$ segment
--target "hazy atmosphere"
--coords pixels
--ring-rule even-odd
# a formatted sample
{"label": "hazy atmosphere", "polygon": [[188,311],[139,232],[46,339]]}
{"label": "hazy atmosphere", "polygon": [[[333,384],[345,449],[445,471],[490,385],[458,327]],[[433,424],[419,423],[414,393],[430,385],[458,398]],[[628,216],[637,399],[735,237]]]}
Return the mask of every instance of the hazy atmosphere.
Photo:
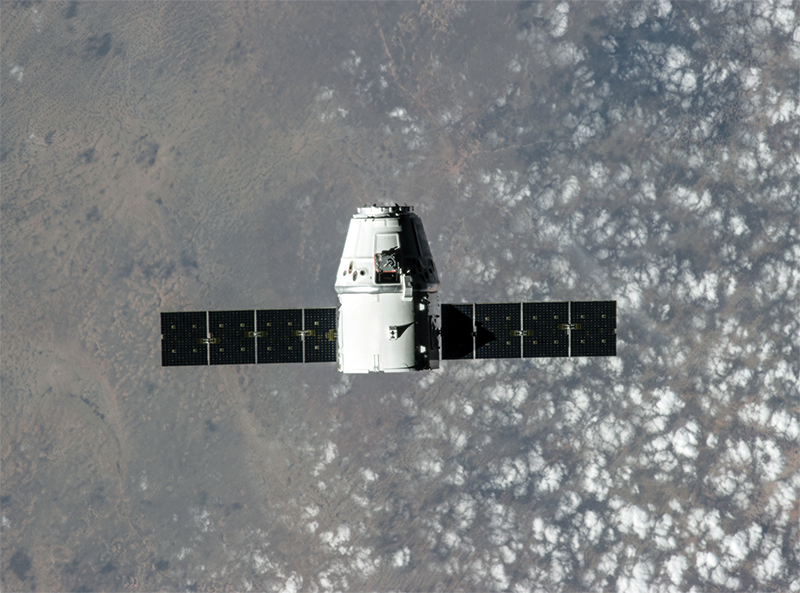
{"label": "hazy atmosphere", "polygon": [[[1,2],[0,9],[2,284],[0,586],[7,591],[529,591],[800,591],[800,20],[796,1],[297,3],[259,2]],[[336,306],[334,279],[350,217],[361,204],[396,203],[416,206],[438,267],[442,302],[617,300],[617,358],[445,361],[437,372],[343,376],[333,363],[161,368],[160,311]]]}

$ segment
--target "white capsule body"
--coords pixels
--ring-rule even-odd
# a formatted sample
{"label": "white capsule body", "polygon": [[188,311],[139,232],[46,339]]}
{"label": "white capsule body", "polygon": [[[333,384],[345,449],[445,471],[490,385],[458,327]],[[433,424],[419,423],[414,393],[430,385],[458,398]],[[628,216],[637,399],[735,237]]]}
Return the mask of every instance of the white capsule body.
{"label": "white capsule body", "polygon": [[438,336],[431,307],[432,295],[438,290],[439,281],[421,221],[409,207],[360,207],[350,223],[335,285],[340,303],[338,318],[338,367],[344,373],[399,372],[437,368],[439,359]]}

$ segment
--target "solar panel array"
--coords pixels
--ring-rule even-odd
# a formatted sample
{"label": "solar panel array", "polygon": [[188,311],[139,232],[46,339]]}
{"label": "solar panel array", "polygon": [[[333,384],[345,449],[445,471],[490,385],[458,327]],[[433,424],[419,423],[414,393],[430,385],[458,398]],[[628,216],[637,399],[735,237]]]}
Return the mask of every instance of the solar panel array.
{"label": "solar panel array", "polygon": [[[480,303],[442,304],[441,309],[441,358],[446,360],[467,359],[599,356],[616,356],[616,301],[575,301],[570,302]],[[161,312],[162,340],[162,366],[308,362],[337,362],[336,308],[315,308],[195,312]]]}
{"label": "solar panel array", "polygon": [[442,359],[559,357],[592,356],[616,356],[616,301],[584,301],[580,302],[546,302],[470,304],[443,304],[441,322]]}
{"label": "solar panel array", "polygon": [[308,362],[336,362],[336,308],[318,308],[314,309],[276,309],[266,310],[171,312],[161,313],[162,343],[162,366]]}

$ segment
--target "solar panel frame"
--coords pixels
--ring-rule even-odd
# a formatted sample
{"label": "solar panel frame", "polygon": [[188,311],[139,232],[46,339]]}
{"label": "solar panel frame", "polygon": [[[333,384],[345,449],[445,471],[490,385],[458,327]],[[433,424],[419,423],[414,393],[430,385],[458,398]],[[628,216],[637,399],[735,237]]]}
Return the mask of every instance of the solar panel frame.
{"label": "solar panel frame", "polygon": [[308,363],[323,362],[337,362],[337,325],[336,308],[307,308],[303,310],[305,335],[304,362]]}
{"label": "solar panel frame", "polygon": [[616,356],[616,301],[571,301],[570,306],[570,320],[574,328],[571,332],[571,356]]}
{"label": "solar panel frame", "polygon": [[475,325],[476,341],[475,358],[521,358],[522,347],[520,334],[521,324],[520,303],[475,303]]}
{"label": "solar panel frame", "polygon": [[205,311],[194,311],[190,312],[161,312],[162,350],[162,366],[187,366],[208,365],[208,346],[202,342],[207,336],[207,316]]}
{"label": "solar panel frame", "polygon": [[569,323],[569,302],[523,302],[522,307],[522,328],[523,332],[522,345],[522,358],[551,357],[568,357],[570,341],[565,329],[558,326]]}
{"label": "solar panel frame", "polygon": [[251,310],[225,311],[209,311],[210,362],[212,365],[233,364],[254,364],[256,360],[256,340],[253,334],[255,327],[255,311]]}
{"label": "solar panel frame", "polygon": [[440,351],[442,360],[473,359],[475,354],[473,307],[473,303],[459,303],[457,304],[442,304],[440,308],[441,316],[441,347]]}
{"label": "solar panel frame", "polygon": [[303,362],[303,345],[302,336],[303,322],[302,309],[268,309],[264,310],[256,310],[257,352],[257,364]]}

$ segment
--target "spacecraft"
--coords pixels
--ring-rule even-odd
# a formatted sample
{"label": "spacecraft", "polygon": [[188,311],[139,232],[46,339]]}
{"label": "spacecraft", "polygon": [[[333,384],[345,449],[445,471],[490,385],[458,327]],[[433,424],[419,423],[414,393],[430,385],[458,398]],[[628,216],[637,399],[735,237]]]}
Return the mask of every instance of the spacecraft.
{"label": "spacecraft", "polygon": [[336,363],[342,373],[403,372],[437,369],[441,360],[510,359],[616,355],[616,301],[476,303],[439,304],[437,297],[440,281],[421,220],[410,205],[360,207],[351,219],[334,285],[339,299],[339,307],[218,311],[161,312],[162,366],[282,363]]}

